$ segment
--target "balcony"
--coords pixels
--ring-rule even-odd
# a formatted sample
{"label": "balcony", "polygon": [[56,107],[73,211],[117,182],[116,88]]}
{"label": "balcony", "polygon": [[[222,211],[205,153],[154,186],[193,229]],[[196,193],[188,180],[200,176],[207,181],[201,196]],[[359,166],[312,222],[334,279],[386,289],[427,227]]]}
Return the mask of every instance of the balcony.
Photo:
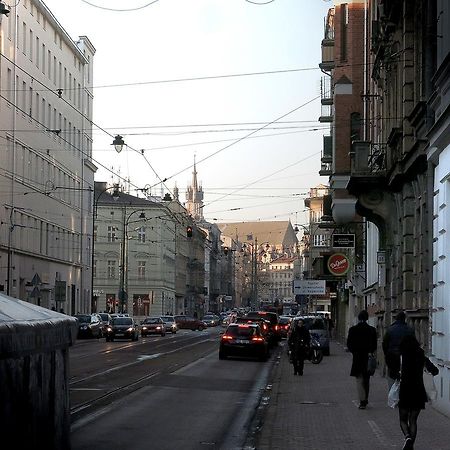
{"label": "balcony", "polygon": [[333,39],[323,39],[321,45],[322,52],[322,56],[321,63],[319,63],[319,68],[327,72],[331,72],[335,67],[334,54],[334,36]]}
{"label": "balcony", "polygon": [[319,118],[319,122],[324,123],[329,123],[333,122],[333,118],[334,114],[332,105],[323,105],[322,103],[321,110],[321,115]]}
{"label": "balcony", "polygon": [[386,153],[387,145],[378,143],[375,144],[367,141],[353,141],[352,146],[352,151],[350,152],[351,160],[351,177],[347,188],[351,194],[356,194],[377,188],[381,188],[386,185]]}
{"label": "balcony", "polygon": [[332,88],[331,77],[327,76],[326,77],[322,77],[321,82],[321,104],[324,105],[332,105],[333,103],[333,92]]}
{"label": "balcony", "polygon": [[319,172],[319,176],[330,176],[332,173],[332,136],[323,136],[323,146],[321,160],[321,168]]}

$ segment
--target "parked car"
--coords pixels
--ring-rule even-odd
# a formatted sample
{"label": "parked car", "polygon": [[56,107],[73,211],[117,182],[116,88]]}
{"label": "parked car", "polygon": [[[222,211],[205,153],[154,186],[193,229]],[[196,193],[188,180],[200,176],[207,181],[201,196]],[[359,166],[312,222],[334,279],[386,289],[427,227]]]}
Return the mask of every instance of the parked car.
{"label": "parked car", "polygon": [[106,341],[113,341],[117,338],[124,339],[130,339],[133,341],[137,341],[139,337],[139,331],[138,326],[134,319],[129,317],[117,317],[112,319],[110,325],[107,329]]}
{"label": "parked car", "polygon": [[141,323],[141,336],[146,336],[150,334],[158,334],[161,336],[165,336],[166,332],[165,324],[161,317],[149,317],[144,319]]}
{"label": "parked car", "polygon": [[302,319],[306,328],[310,331],[310,334],[315,334],[318,340],[319,340],[320,346],[324,355],[329,356],[330,354],[330,339],[329,332],[326,326],[324,319],[322,317],[313,315],[311,316],[296,316],[293,320],[291,326],[291,330],[294,325],[296,320]]}
{"label": "parked car", "polygon": [[203,331],[207,326],[204,322],[196,318],[188,316],[182,315],[175,315],[174,318],[177,325],[178,329],[186,329]]}
{"label": "parked car", "polygon": [[175,335],[178,330],[177,324],[176,324],[174,316],[168,315],[164,315],[166,316],[161,316],[162,321],[163,320],[166,332],[169,332]]}
{"label": "parked car", "polygon": [[243,324],[237,323],[233,323],[228,326],[224,334],[221,336],[219,350],[219,359],[225,359],[232,356],[254,357],[263,361],[267,360],[269,354],[268,343],[262,334],[259,325],[252,323]]}
{"label": "parked car", "polygon": [[278,314],[274,312],[264,311],[250,311],[246,317],[251,318],[260,317],[270,321],[270,327],[272,335],[272,339],[271,344],[276,345],[281,340],[282,336],[278,321]]}
{"label": "parked car", "polygon": [[102,330],[103,336],[106,336],[107,327],[108,327],[112,319],[111,315],[108,313],[98,313],[99,317],[100,316],[102,324]]}
{"label": "parked car", "polygon": [[214,327],[220,324],[220,317],[213,314],[206,314],[202,319],[203,322],[209,327]]}
{"label": "parked car", "polygon": [[77,338],[100,338],[103,336],[102,329],[102,322],[100,316],[97,314],[78,314],[74,316],[78,322],[78,331]]}

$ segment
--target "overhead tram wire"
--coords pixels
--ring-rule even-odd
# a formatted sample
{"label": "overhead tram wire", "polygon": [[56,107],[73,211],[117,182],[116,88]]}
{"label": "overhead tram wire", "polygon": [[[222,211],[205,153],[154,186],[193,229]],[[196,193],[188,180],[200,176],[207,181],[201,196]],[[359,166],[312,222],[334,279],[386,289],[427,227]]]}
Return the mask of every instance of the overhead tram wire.
{"label": "overhead tram wire", "polygon": [[[262,130],[281,119],[295,112],[316,100],[321,97],[319,95],[297,107],[282,115],[272,121],[257,129],[235,140],[231,143],[221,148],[196,162],[197,165],[224,151],[225,150],[242,141]],[[194,165],[192,164],[187,167],[164,179],[164,181],[167,181],[194,167]],[[151,186],[152,189],[154,187],[161,183],[159,183]]]}
{"label": "overhead tram wire", "polygon": [[104,7],[90,2],[86,0],[80,0],[84,3],[92,7],[97,8],[103,10],[114,12],[132,12],[144,9],[158,2],[160,0],[154,0],[146,4],[142,5],[138,7],[123,9],[119,9]]}

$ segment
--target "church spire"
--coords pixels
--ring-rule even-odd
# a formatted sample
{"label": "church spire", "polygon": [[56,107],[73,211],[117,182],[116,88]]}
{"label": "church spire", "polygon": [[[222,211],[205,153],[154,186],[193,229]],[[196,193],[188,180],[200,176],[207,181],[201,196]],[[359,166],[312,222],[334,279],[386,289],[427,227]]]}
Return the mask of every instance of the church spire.
{"label": "church spire", "polygon": [[192,181],[191,185],[187,187],[186,196],[186,207],[188,211],[195,220],[200,221],[204,221],[203,212],[203,193],[202,186],[198,184],[195,155],[194,158],[194,163],[192,175]]}

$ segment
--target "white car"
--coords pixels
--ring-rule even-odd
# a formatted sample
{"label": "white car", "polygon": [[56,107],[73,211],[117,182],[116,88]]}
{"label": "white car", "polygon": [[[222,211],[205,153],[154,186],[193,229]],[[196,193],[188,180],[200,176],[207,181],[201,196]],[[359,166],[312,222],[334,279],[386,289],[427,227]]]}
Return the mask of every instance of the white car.
{"label": "white car", "polygon": [[171,333],[174,334],[178,331],[178,328],[174,318],[174,316],[161,316],[162,321],[163,320],[166,331]]}

